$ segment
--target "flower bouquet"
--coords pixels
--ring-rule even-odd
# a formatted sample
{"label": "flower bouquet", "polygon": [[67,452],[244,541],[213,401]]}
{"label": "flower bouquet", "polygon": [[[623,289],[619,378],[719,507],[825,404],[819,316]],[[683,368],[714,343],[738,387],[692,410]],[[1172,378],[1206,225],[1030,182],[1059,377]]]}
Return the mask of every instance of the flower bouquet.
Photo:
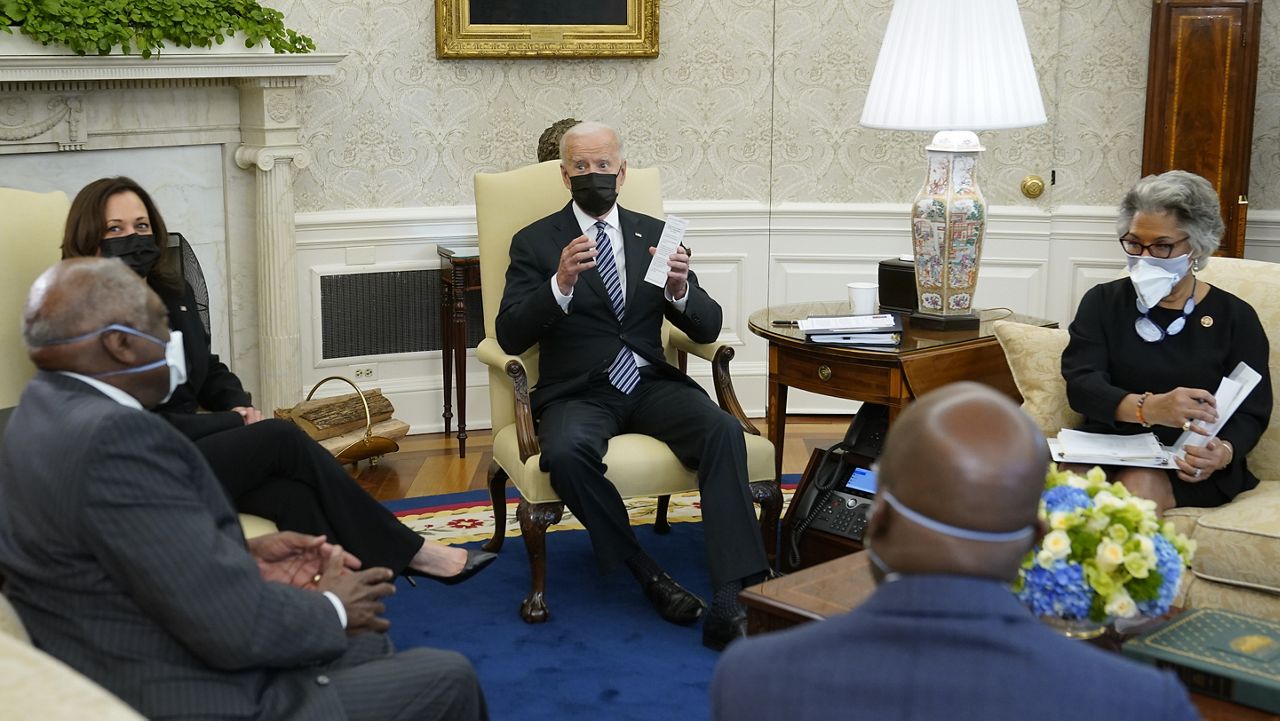
{"label": "flower bouquet", "polygon": [[[1039,513],[1050,529],[1040,545],[1029,552],[1013,588],[1019,599],[1037,615],[1049,621],[1063,621],[1068,635],[1097,635],[1111,619],[1160,616],[1168,611],[1179,586],[1183,569],[1195,553],[1195,542],[1175,532],[1172,523],[1159,521],[1153,501],[1135,496],[1119,483],[1107,483],[1104,471],[1096,467],[1083,475],[1050,467]],[[1096,630],[1096,634],[1072,632],[1073,621]]]}

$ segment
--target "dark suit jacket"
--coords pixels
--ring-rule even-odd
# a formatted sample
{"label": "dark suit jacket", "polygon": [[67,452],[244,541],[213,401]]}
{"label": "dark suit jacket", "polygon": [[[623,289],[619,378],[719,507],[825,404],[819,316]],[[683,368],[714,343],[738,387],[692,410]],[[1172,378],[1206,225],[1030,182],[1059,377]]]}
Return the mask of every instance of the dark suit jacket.
{"label": "dark suit jacket", "polygon": [[195,446],[155,414],[122,406],[80,380],[42,371],[29,383],[9,423],[0,450],[0,571],[7,579],[6,591],[37,645],[99,683],[149,717],[312,719],[345,719],[335,691],[318,683],[306,667],[340,657],[349,645],[330,601],[320,594],[262,581],[224,492]]}
{"label": "dark suit jacket", "polygon": [[651,363],[658,373],[700,387],[665,360],[661,343],[661,326],[664,315],[697,342],[713,342],[722,328],[721,308],[698,284],[695,273],[689,272],[688,304],[682,314],[665,301],[665,289],[643,282],[651,257],[647,248],[656,246],[665,224],[660,220],[619,207],[619,221],[626,257],[626,304],[623,322],[617,320],[597,268],[581,273],[567,314],[560,309],[550,285],[564,247],[582,233],[570,203],[560,211],[521,229],[512,240],[504,293],[496,321],[497,340],[506,352],[519,355],[537,343],[540,347],[539,380],[531,399],[535,413],[551,402],[578,394],[589,384],[607,378],[607,370],[623,343]]}
{"label": "dark suit jacket", "polygon": [[[184,283],[183,293],[179,296],[170,290],[153,286],[167,306],[170,329],[182,331],[188,377],[187,382],[177,388],[169,400],[155,409],[192,440],[221,431],[243,426],[243,419],[238,413],[230,412],[229,408],[251,405],[251,399],[238,378],[211,350],[211,340],[202,323],[191,286]],[[196,414],[199,409],[212,412]]]}
{"label": "dark suit jacket", "polygon": [[880,721],[963,721],[1115,719],[1129,721],[1190,721],[1198,717],[1179,682],[1169,674],[1054,633],[1022,608],[1007,587],[995,581],[960,576],[912,575],[880,586],[871,598],[849,614],[735,643],[721,656],[712,685],[713,718],[718,721],[866,719]]}

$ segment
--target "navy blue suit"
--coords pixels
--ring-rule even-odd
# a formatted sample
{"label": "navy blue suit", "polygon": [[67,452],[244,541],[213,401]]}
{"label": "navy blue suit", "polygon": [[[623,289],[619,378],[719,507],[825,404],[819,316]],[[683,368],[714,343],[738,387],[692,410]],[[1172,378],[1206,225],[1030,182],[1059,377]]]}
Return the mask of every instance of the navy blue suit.
{"label": "navy blue suit", "polygon": [[1128,721],[1189,721],[1199,717],[1175,677],[1084,643],[1063,638],[1033,618],[1004,585],[994,581],[963,576],[913,575],[880,586],[870,599],[850,613],[783,632],[748,639],[730,646],[718,664],[711,691],[713,718],[719,721],[869,719],[880,721],[963,721],[1117,719]]}
{"label": "navy blue suit", "polygon": [[[722,313],[718,304],[700,287],[693,271],[688,274],[687,305],[682,313],[666,301],[663,288],[643,282],[651,254],[663,231],[663,221],[617,207],[626,271],[625,314],[621,321],[616,317],[598,269],[588,269],[579,276],[567,314],[559,305],[549,283],[558,270],[562,249],[582,232],[571,204],[523,229],[513,236],[503,298],[496,319],[496,337],[506,352],[516,354],[539,346],[539,379],[530,401],[538,423],[541,467],[549,473],[552,487],[589,532],[602,572],[618,566],[640,550],[619,492],[604,476],[608,439],[624,433],[644,433],[667,443],[685,466],[698,470],[710,575],[715,586],[761,573],[768,567],[747,481],[745,440],[738,421],[715,404],[698,384],[664,359],[661,334],[664,316],[697,342],[713,342],[721,331]],[[611,387],[606,370],[624,345],[649,363],[640,370],[641,382],[628,397]]]}

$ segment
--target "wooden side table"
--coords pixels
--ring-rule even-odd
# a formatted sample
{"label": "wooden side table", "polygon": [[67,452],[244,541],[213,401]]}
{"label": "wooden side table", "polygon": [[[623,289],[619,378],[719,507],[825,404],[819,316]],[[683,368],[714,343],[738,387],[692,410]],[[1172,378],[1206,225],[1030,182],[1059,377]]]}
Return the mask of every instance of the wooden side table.
{"label": "wooden side table", "polygon": [[951,382],[969,380],[989,385],[1021,401],[1003,353],[993,333],[994,320],[1007,320],[1047,327],[1057,327],[1052,321],[994,310],[979,311],[980,328],[967,330],[931,330],[912,327],[906,317],[900,346],[883,350],[868,350],[810,343],[793,322],[812,316],[848,315],[848,303],[841,301],[774,306],[755,311],[749,318],[749,329],[769,342],[767,412],[768,434],[775,447],[777,473],[781,473],[787,394],[790,387],[833,397],[887,405],[891,422],[912,399]]}
{"label": "wooden side table", "polygon": [[440,276],[441,286],[440,324],[442,335],[443,405],[444,433],[450,435],[452,414],[451,404],[454,387],[452,380],[454,366],[457,372],[457,436],[460,458],[465,458],[465,446],[467,435],[465,427],[466,403],[466,365],[467,335],[466,292],[479,289],[481,281],[478,252],[475,246],[436,246],[442,264]]}

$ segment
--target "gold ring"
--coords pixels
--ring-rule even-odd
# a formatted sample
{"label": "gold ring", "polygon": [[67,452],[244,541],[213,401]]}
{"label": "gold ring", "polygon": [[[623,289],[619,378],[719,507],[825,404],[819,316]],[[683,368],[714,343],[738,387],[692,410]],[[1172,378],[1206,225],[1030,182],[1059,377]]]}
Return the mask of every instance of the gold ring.
{"label": "gold ring", "polygon": [[1190,431],[1192,423],[1192,419],[1186,419],[1180,428],[1184,431]]}
{"label": "gold ring", "polygon": [[313,576],[312,582],[313,584],[317,584],[321,581],[322,577],[322,573],[318,573]]}

